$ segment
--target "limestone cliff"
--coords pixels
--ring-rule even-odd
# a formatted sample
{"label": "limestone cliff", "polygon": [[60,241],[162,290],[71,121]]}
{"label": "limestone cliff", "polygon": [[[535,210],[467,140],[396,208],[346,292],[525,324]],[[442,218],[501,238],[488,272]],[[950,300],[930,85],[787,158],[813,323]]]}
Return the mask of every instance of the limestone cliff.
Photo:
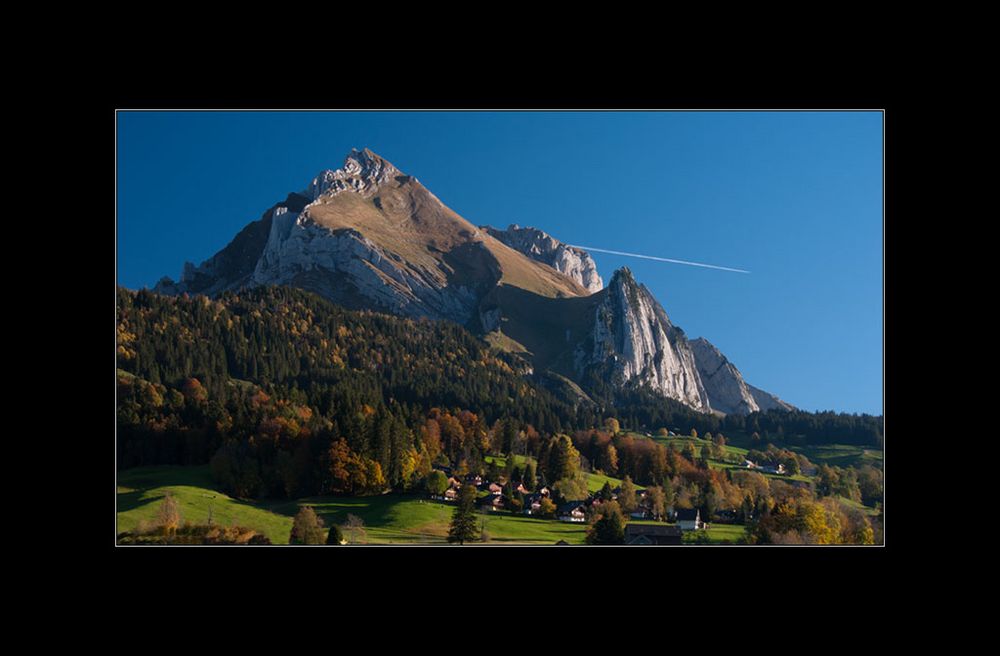
{"label": "limestone cliff", "polygon": [[712,344],[702,337],[690,342],[700,376],[713,409],[728,414],[747,414],[758,411],[766,411],[773,408],[788,410],[795,408],[778,398],[746,383],[740,371]]}
{"label": "limestone cliff", "polygon": [[548,265],[570,278],[593,294],[603,289],[603,281],[597,271],[596,264],[590,254],[579,248],[566,245],[544,232],[532,227],[522,228],[513,223],[504,231],[486,225],[481,228],[511,248],[535,260]]}
{"label": "limestone cliff", "polygon": [[596,366],[602,369],[610,381],[617,386],[632,384],[644,384],[665,397],[677,400],[699,411],[708,412],[711,406],[697,369],[694,356],[682,330],[672,324],[664,310],[645,286],[637,283],[629,269],[626,267],[616,271],[602,301],[596,308],[590,353],[578,348],[576,363],[581,373],[587,366]]}

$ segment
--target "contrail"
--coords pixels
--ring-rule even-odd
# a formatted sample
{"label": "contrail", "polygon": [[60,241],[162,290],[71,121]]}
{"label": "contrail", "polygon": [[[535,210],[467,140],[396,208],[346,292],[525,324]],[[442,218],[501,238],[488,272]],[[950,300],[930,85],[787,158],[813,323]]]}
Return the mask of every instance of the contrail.
{"label": "contrail", "polygon": [[658,257],[617,251],[585,246],[567,244],[577,248],[612,254],[653,260],[687,265],[714,269],[748,274],[751,272],[746,270],[701,263]]}

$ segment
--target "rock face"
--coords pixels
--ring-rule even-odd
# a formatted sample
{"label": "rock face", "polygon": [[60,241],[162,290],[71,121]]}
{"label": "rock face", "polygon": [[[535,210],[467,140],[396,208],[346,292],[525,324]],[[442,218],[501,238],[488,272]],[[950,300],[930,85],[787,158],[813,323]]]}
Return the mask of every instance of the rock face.
{"label": "rock face", "polygon": [[739,370],[713,345],[704,338],[699,338],[690,342],[700,376],[708,395],[712,408],[727,414],[744,414],[776,408],[786,410],[795,409],[791,405],[766,392],[747,384]]}
{"label": "rock face", "polygon": [[593,294],[603,289],[603,282],[597,271],[596,265],[590,254],[584,250],[566,245],[542,231],[531,227],[522,228],[512,223],[505,231],[487,226],[480,227],[503,243],[535,260],[548,265],[570,278]]}
{"label": "rock face", "polygon": [[702,337],[690,342],[700,376],[709,398],[712,408],[727,414],[747,414],[759,410],[758,405],[738,369],[713,345]]}
{"label": "rock face", "polygon": [[776,409],[788,411],[797,409],[794,406],[767,392],[748,384],[748,387],[761,412],[765,412],[772,409]]}
{"label": "rock face", "polygon": [[709,399],[698,372],[694,356],[682,330],[671,323],[664,310],[645,286],[637,283],[629,269],[625,267],[615,272],[602,301],[596,308],[592,338],[593,350],[588,353],[578,349],[577,366],[581,373],[588,365],[601,368],[615,385],[644,384],[666,397],[675,399],[694,409],[704,412],[712,410]]}

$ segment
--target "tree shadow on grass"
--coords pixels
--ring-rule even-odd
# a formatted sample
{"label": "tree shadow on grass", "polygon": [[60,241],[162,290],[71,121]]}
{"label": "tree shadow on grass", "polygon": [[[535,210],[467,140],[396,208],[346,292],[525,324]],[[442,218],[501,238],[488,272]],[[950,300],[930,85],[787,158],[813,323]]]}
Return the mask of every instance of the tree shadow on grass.
{"label": "tree shadow on grass", "polygon": [[126,492],[119,492],[117,495],[117,513],[130,511],[160,500],[164,495],[153,497],[143,498],[143,495],[148,491],[144,489],[139,489]]}

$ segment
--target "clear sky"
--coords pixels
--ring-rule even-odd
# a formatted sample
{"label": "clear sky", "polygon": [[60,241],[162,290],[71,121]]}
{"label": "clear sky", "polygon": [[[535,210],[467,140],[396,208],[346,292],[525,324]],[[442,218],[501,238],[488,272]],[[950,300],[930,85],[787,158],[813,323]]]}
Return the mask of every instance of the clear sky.
{"label": "clear sky", "polygon": [[450,207],[474,224],[535,226],[568,243],[748,269],[747,275],[593,252],[606,283],[615,269],[627,264],[690,338],[702,336],[715,344],[742,372],[747,381],[803,409],[882,413],[882,265],[882,114],[877,112],[457,113],[181,113],[119,112],[118,117],[118,283],[130,288],[152,287],[162,275],[178,279],[185,259],[198,264],[225,246],[238,231],[292,191],[303,190],[320,169],[340,167],[351,147],[368,147],[418,179]]}

